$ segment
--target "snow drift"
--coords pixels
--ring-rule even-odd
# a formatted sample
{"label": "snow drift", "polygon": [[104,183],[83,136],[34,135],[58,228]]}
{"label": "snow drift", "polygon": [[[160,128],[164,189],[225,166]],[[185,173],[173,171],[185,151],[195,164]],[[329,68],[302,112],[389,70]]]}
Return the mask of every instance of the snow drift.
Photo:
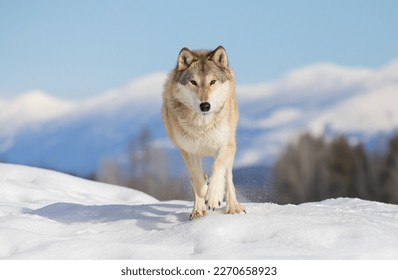
{"label": "snow drift", "polygon": [[342,198],[298,205],[255,204],[247,202],[248,215],[224,215],[221,209],[209,213],[206,217],[191,222],[188,218],[193,203],[182,201],[171,201],[161,202],[143,193],[130,189],[88,181],[52,171],[16,165],[0,164],[0,258],[5,259],[394,259],[398,258],[398,206],[356,199]]}

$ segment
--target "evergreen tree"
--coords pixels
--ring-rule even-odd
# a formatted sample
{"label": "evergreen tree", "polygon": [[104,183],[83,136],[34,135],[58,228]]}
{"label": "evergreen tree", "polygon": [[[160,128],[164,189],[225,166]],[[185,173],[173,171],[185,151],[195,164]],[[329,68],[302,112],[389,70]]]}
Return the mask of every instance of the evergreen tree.
{"label": "evergreen tree", "polygon": [[[322,137],[315,137],[307,133],[301,136],[295,143],[289,145],[276,162],[274,169],[274,186],[278,197],[277,202],[282,203],[299,203],[324,200],[328,198],[347,197],[355,197],[366,199],[381,200],[380,192],[377,188],[381,185],[375,178],[379,172],[375,169],[375,165],[371,165],[365,150],[361,144],[352,146],[344,136],[339,136],[329,142]],[[393,140],[383,176],[385,189],[383,193],[385,202],[387,195],[392,202],[397,194],[397,187],[398,139],[396,144]]]}
{"label": "evergreen tree", "polygon": [[397,135],[391,139],[389,145],[389,150],[387,154],[385,159],[383,168],[380,175],[380,182],[382,186],[382,201],[390,203],[398,203],[398,135]]}

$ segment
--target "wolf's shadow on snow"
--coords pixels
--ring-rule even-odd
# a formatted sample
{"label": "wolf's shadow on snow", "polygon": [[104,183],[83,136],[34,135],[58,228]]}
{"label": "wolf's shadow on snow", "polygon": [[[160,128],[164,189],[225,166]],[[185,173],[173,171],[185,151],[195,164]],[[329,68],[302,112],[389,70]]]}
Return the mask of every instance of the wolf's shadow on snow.
{"label": "wolf's shadow on snow", "polygon": [[178,222],[185,222],[189,220],[189,207],[183,205],[173,204],[156,204],[134,205],[85,205],[70,203],[55,203],[35,210],[29,209],[23,209],[25,214],[35,215],[50,219],[58,222],[67,224],[78,223],[107,223],[125,220],[137,220],[137,225],[146,230],[161,229],[165,228],[165,224],[172,224]]}

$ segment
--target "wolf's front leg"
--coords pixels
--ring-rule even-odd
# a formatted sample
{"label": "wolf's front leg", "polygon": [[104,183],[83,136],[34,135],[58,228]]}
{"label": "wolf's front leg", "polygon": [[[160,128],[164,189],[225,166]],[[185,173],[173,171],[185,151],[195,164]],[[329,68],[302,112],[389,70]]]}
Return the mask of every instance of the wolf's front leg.
{"label": "wolf's front leg", "polygon": [[199,195],[198,197],[194,191],[194,206],[191,214],[190,215],[190,220],[192,220],[197,219],[206,215],[206,207],[204,198],[200,198]]}
{"label": "wolf's front leg", "polygon": [[[238,200],[237,202],[235,187],[233,181],[233,175],[232,173],[234,157],[228,162],[228,165],[226,171],[226,206],[225,213],[230,214],[246,213],[245,207],[239,204]],[[236,148],[235,144],[231,149],[231,154],[235,155]]]}
{"label": "wolf's front leg", "polygon": [[225,213],[228,214],[235,214],[242,213],[242,212],[246,213],[245,207],[244,207],[238,203],[236,196],[235,187],[233,183],[232,168],[232,164],[228,167],[226,175],[226,206]]}
{"label": "wolf's front leg", "polygon": [[[222,148],[217,155],[213,166],[211,178],[209,183],[209,187],[206,194],[205,199],[206,206],[210,209],[214,209],[220,207],[224,199],[225,189],[225,180],[226,168],[228,164],[231,159],[231,155],[229,154],[230,150],[229,148]],[[232,157],[233,160],[233,154]]]}
{"label": "wolf's front leg", "polygon": [[207,192],[208,184],[206,176],[204,176],[202,164],[201,157],[194,154],[192,154],[188,153],[183,150],[180,150],[181,154],[183,157],[185,163],[191,176],[191,183],[193,188],[194,194],[203,199]]}
{"label": "wolf's front leg", "polygon": [[200,157],[196,155],[188,153],[181,149],[181,153],[183,157],[191,176],[191,181],[194,197],[194,207],[190,217],[191,220],[199,218],[206,214],[206,209],[205,202],[204,198],[207,192],[208,187],[207,176],[204,176],[203,171],[202,162]]}
{"label": "wolf's front leg", "polygon": [[[193,180],[191,178],[192,188],[193,186],[194,200],[194,206],[191,214],[190,215],[190,220],[193,220],[202,217],[206,215],[206,207],[205,202],[204,195],[200,196],[198,195],[194,186]],[[207,191],[208,178],[206,174],[205,173],[203,177],[206,183],[206,189]]]}
{"label": "wolf's front leg", "polygon": [[212,209],[213,211],[217,208],[220,207],[224,199],[225,189],[225,180],[223,175],[221,175],[222,173],[226,174],[222,170],[218,172],[213,172],[210,183],[209,184],[209,188],[205,197],[205,203],[209,210]]}

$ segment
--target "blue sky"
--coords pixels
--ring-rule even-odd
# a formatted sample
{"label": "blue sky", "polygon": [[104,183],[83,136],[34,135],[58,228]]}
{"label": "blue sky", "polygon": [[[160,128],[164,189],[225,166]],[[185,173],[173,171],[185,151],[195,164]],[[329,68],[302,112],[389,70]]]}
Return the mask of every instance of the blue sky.
{"label": "blue sky", "polygon": [[135,78],[155,72],[168,71],[174,67],[178,53],[182,47],[196,48],[214,48],[221,44],[227,49],[231,65],[235,70],[239,84],[264,82],[274,80],[292,69],[319,62],[331,62],[346,66],[365,67],[378,67],[398,58],[398,1],[353,1],[347,0],[317,1],[177,1],[173,0],[165,1],[86,1],[82,0],[56,1],[0,1],[0,95],[12,95],[35,89],[40,89],[54,95],[70,99],[83,99],[123,85]]}

